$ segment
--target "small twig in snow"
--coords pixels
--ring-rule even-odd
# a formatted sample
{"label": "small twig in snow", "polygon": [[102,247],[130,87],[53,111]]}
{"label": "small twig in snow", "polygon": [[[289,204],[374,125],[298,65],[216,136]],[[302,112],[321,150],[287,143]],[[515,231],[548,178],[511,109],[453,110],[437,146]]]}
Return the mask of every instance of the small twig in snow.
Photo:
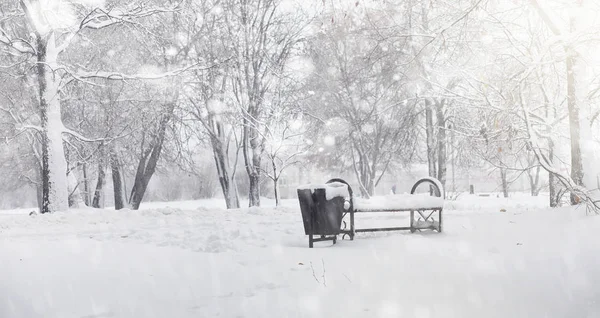
{"label": "small twig in snow", "polygon": [[326,283],[325,270],[325,266],[323,258],[322,260],[323,272],[322,276],[323,280],[323,284],[326,288],[327,287]]}
{"label": "small twig in snow", "polygon": [[352,282],[349,277],[345,274],[342,274],[348,281],[352,283]]}
{"label": "small twig in snow", "polygon": [[324,260],[322,258],[323,272],[321,276],[322,277],[322,281],[317,277],[311,260],[310,264],[313,276],[315,279],[319,284],[323,284],[324,287],[327,287],[326,283],[325,270]]}
{"label": "small twig in snow", "polygon": [[319,284],[321,283],[317,277],[316,276],[315,271],[311,260],[310,264],[313,276],[315,279]]}

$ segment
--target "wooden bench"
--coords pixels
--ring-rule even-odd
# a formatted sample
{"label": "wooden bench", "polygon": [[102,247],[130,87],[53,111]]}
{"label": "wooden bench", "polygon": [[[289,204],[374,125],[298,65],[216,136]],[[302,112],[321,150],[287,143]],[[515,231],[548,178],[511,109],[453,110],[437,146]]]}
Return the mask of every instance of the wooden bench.
{"label": "wooden bench", "polygon": [[[443,229],[443,205],[444,195],[443,188],[440,182],[434,178],[427,177],[419,180],[413,185],[410,194],[398,194],[375,197],[368,199],[354,198],[352,190],[349,184],[342,179],[337,178],[330,180],[326,183],[339,182],[346,184],[348,187],[349,198],[347,198],[348,204],[344,208],[344,215],[350,213],[350,228],[346,230],[346,225],[344,221],[344,227],[341,231],[343,239],[347,234],[352,241],[356,233],[367,232],[409,230],[413,232],[424,230],[433,230],[441,233]],[[397,227],[373,228],[363,228],[357,229],[355,226],[355,213],[370,213],[373,212],[410,212],[410,222],[409,226]],[[423,185],[429,186],[430,192],[436,196],[415,194],[418,187]]]}

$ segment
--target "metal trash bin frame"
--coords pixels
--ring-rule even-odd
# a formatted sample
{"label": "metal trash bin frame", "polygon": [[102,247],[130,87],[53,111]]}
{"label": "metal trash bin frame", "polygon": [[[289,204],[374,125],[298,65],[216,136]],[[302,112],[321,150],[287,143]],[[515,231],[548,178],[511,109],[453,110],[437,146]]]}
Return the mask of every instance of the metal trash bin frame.
{"label": "metal trash bin frame", "polygon": [[341,225],[344,214],[344,205],[347,200],[343,197],[337,196],[327,200],[326,190],[325,187],[311,189],[301,188],[297,189],[297,192],[303,220],[305,234],[309,236],[309,247],[313,249],[314,242],[327,241],[332,241],[335,245],[337,241],[337,235],[341,233]]}

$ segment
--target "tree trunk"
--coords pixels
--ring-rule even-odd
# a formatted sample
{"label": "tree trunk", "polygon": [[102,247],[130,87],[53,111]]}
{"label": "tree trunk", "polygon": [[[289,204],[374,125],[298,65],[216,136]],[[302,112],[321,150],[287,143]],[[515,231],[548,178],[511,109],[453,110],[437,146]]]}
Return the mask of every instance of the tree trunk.
{"label": "tree trunk", "polygon": [[250,185],[249,194],[249,207],[258,206],[256,207],[260,206],[260,177],[258,173],[255,173],[249,176],[249,187]]}
{"label": "tree trunk", "polygon": [[138,164],[134,181],[129,200],[129,204],[134,210],[138,210],[146,190],[148,181],[145,180],[146,165],[148,158],[154,148],[150,148],[142,155]]}
{"label": "tree trunk", "polygon": [[75,172],[73,168],[67,175],[69,195],[68,199],[69,203],[69,207],[72,207],[77,208],[84,204],[79,186],[79,183],[76,176],[75,177]]}
{"label": "tree trunk", "polygon": [[[368,189],[370,188],[368,182],[370,175],[368,169],[369,169],[367,156],[363,153],[361,149],[355,141],[352,152],[353,167],[355,175],[359,184],[359,189],[362,196],[368,198],[372,196],[373,191]],[[356,156],[354,155],[356,150]]]}
{"label": "tree trunk", "polygon": [[82,165],[83,181],[84,190],[83,197],[84,204],[87,206],[90,206],[90,195],[89,197],[90,192],[88,180],[87,164],[85,161]]}
{"label": "tree trunk", "polygon": [[[549,207],[557,207],[559,202],[558,201],[558,190],[557,192],[558,181],[554,173],[548,172],[549,197]],[[551,137],[551,127],[547,128],[548,137],[546,138],[548,145],[548,158],[550,162],[554,162],[554,143]],[[551,112],[550,111],[550,104],[547,98],[546,99],[545,114],[546,118],[550,119]],[[557,108],[553,107],[552,118],[556,118],[556,109]]]}
{"label": "tree trunk", "polygon": [[236,209],[240,207],[238,194],[233,176],[230,176],[230,169],[228,161],[228,152],[222,142],[222,141],[213,137],[211,141],[213,152],[220,184],[226,203],[227,209]]}
{"label": "tree trunk", "polygon": [[527,172],[528,179],[530,184],[530,190],[531,196],[538,196],[540,191],[539,182],[540,170],[540,166],[539,166],[535,168],[535,173],[531,173],[533,169],[529,169]]}
{"label": "tree trunk", "polygon": [[117,153],[111,148],[110,159],[111,171],[112,175],[113,185],[114,200],[115,210],[119,210],[125,208],[125,190],[123,184],[123,180],[119,161]]}
{"label": "tree trunk", "polygon": [[244,119],[243,138],[242,144],[246,169],[249,179],[249,207],[260,206],[260,172],[262,143],[259,139],[260,137],[257,132],[255,127],[249,127],[254,124],[247,119]]}
{"label": "tree trunk", "polygon": [[[567,78],[567,100],[569,117],[570,129],[571,153],[571,177],[577,185],[583,186],[583,168],[580,144],[580,132],[579,107],[577,102],[575,76],[576,76],[574,66],[576,62],[576,57],[567,52],[566,64]],[[571,202],[573,205],[579,203],[579,198],[575,195],[571,193]]]}
{"label": "tree trunk", "polygon": [[273,183],[274,195],[276,203],[276,207],[280,205],[280,201],[278,183],[278,179],[279,179],[276,162],[274,157],[272,157],[271,160],[272,169],[273,175],[273,179],[272,177]]}
{"label": "tree trunk", "polygon": [[98,165],[98,178],[96,186],[92,203],[92,207],[97,208],[101,208],[101,203],[105,181],[105,173],[104,166],[102,161],[102,159]]}
{"label": "tree trunk", "polygon": [[367,170],[368,163],[365,156],[361,154],[360,169],[360,181],[362,186],[361,188],[361,192],[363,196],[369,198],[372,194],[372,193],[369,188],[368,182],[368,178],[369,174]]}
{"label": "tree trunk", "polygon": [[36,184],[36,194],[37,204],[39,211],[42,211],[43,207],[43,191],[42,186],[38,184],[37,186]]}
{"label": "tree trunk", "polygon": [[159,124],[158,131],[150,146],[141,156],[137,169],[134,183],[129,200],[129,203],[134,210],[138,210],[150,180],[154,173],[161,153],[166,132],[167,125],[170,120],[174,108],[174,104],[169,106],[169,113],[163,114]]}
{"label": "tree trunk", "polygon": [[451,162],[452,176],[451,174],[452,182],[452,193],[455,194],[456,192],[456,181],[455,176],[456,168],[456,164],[455,164],[457,152],[456,148],[455,135],[455,131],[454,127],[450,127],[451,131],[451,145],[452,149],[451,156]]}
{"label": "tree trunk", "polygon": [[276,204],[276,206],[280,206],[280,197],[278,187],[278,178],[274,178],[273,181],[274,189],[274,193]]}
{"label": "tree trunk", "polygon": [[[549,180],[548,178],[549,186],[549,203],[550,207],[557,207],[559,203],[559,188],[558,190],[559,183],[558,179],[554,173],[549,172]],[[548,138],[548,146],[549,150],[548,157],[550,162],[554,162],[554,143],[552,139]]]}
{"label": "tree trunk", "polygon": [[438,179],[443,186],[445,191],[446,182],[447,160],[447,154],[446,145],[447,141],[446,134],[446,128],[445,126],[446,122],[444,112],[444,101],[440,101],[436,103],[436,112],[438,131],[437,137],[438,151]]}
{"label": "tree trunk", "polygon": [[96,185],[92,202],[92,207],[97,208],[102,208],[101,204],[103,197],[103,191],[105,183],[106,172],[105,171],[105,147],[103,142],[98,147],[98,155],[99,153],[98,160],[98,177]]}
{"label": "tree trunk", "polygon": [[533,196],[538,196],[540,191],[541,190],[539,180],[540,182],[540,172],[541,168],[539,165],[536,169],[534,185],[535,186],[534,189],[535,189],[532,193]]}
{"label": "tree trunk", "polygon": [[433,112],[430,101],[426,99],[425,101],[426,105],[425,115],[426,117],[426,136],[427,150],[428,168],[428,172],[430,177],[438,177],[437,174],[436,163],[437,165],[435,138],[435,130],[433,120]]}
{"label": "tree trunk", "polygon": [[376,169],[378,162],[378,158],[374,157],[373,156],[372,163],[370,170],[368,174],[367,186],[367,190],[369,194],[369,196],[373,196],[376,194],[374,193],[375,189]]}
{"label": "tree trunk", "polygon": [[[565,62],[566,66],[567,84],[567,99],[570,129],[571,153],[571,177],[575,184],[580,186],[584,186],[584,169],[581,150],[580,104],[585,97],[587,85],[576,82],[577,76],[584,77],[577,72],[585,72],[585,67],[575,67],[581,61],[574,44],[566,44],[564,48],[566,56]],[[537,0],[530,0],[539,13],[546,24],[556,36],[563,36],[562,32],[553,22],[547,12],[542,9]],[[576,24],[581,20],[570,15],[569,23],[570,33],[574,34],[577,30]],[[594,158],[586,158],[586,169],[594,167],[596,163],[587,159],[596,159]],[[576,204],[580,201],[577,196],[571,193],[571,204]],[[551,193],[555,177],[550,172],[551,180],[550,180]],[[558,202],[554,202],[551,195],[550,205],[555,207]],[[596,176],[585,175],[588,182]],[[578,1],[579,10],[582,10],[583,1]],[[581,94],[578,97],[578,90]],[[589,126],[584,128],[587,130]]]}
{"label": "tree trunk", "polygon": [[41,172],[42,186],[42,205],[41,214],[69,209],[68,200],[67,165],[64,152],[62,136],[63,130],[58,80],[50,67],[56,66],[58,51],[56,47],[54,34],[50,33],[46,41],[42,35],[36,34],[36,56],[37,60],[36,69],[38,85],[40,120],[41,124],[42,168]]}
{"label": "tree trunk", "polygon": [[507,177],[507,173],[506,169],[501,168],[500,170],[501,176],[502,188],[504,197],[507,198],[509,197],[508,186]]}

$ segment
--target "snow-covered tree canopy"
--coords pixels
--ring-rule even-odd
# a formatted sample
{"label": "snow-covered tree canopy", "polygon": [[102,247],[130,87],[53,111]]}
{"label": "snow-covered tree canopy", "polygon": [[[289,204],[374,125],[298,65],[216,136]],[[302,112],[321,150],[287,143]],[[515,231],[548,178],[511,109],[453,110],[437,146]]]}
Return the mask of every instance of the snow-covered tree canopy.
{"label": "snow-covered tree canopy", "polygon": [[[138,208],[148,189],[153,199],[161,188],[150,180],[171,170],[205,184],[217,183],[228,207],[237,208],[241,197],[249,196],[251,205],[260,205],[260,196],[282,196],[281,186],[301,183],[309,171],[327,175],[339,174],[354,180],[364,197],[386,189],[400,173],[425,170],[455,191],[466,190],[471,174],[500,172],[494,182],[507,193],[511,185],[527,175],[532,194],[549,189],[553,206],[561,193],[570,192],[572,203],[584,201],[595,206],[598,175],[593,161],[598,151],[600,78],[596,54],[599,5],[596,1],[483,0],[335,1],[302,2],[285,0],[197,1],[20,0],[0,2],[0,129],[3,155],[0,167],[9,177],[4,194],[19,188],[33,196],[10,205],[26,205],[36,201],[43,212],[60,211],[79,204],[101,206],[107,203]],[[111,196],[104,195],[105,187],[115,193]]]}

